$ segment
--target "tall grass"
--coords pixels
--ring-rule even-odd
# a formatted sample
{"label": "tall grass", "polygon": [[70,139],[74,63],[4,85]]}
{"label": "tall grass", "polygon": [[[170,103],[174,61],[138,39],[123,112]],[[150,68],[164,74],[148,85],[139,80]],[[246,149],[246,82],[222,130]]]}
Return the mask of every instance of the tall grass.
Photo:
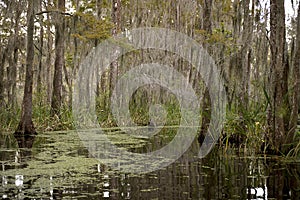
{"label": "tall grass", "polygon": [[238,146],[240,148],[244,148],[245,151],[252,151],[257,152],[261,151],[261,147],[265,141],[266,121],[266,106],[263,104],[251,104],[247,110],[242,107],[234,107],[227,111],[225,127],[224,126],[223,142],[226,148],[230,146],[230,145],[234,146]]}

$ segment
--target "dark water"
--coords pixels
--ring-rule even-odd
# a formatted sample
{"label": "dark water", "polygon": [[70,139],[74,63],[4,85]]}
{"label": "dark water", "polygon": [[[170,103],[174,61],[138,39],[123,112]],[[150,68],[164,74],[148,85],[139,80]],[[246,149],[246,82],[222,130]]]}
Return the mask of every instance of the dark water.
{"label": "dark water", "polygon": [[[256,156],[238,154],[233,150],[214,149],[208,156],[202,159],[197,158],[198,145],[195,141],[188,151],[178,160],[166,168],[143,175],[127,174],[112,170],[92,157],[82,144],[76,132],[67,132],[61,133],[53,132],[40,134],[34,138],[19,138],[17,142],[12,134],[0,134],[0,174],[1,180],[0,199],[181,199],[296,199],[300,199],[300,162],[284,160],[280,157]],[[119,134],[123,137],[118,137],[118,133],[113,133],[115,140],[119,140],[117,145],[125,147],[130,151],[141,152],[159,148],[171,139],[167,137],[157,137],[149,141],[140,139],[127,141],[123,139],[125,134]]]}

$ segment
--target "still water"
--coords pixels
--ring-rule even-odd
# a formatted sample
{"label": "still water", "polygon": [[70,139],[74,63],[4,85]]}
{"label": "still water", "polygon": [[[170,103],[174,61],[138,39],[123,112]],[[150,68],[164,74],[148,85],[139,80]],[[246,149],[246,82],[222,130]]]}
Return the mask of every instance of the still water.
{"label": "still water", "polygon": [[[196,140],[187,152],[179,159],[167,167],[160,170],[141,175],[127,174],[111,169],[92,157],[88,151],[81,142],[76,132],[51,132],[40,134],[35,137],[21,138],[16,139],[12,134],[0,134],[0,176],[1,180],[0,199],[171,199],[277,199],[300,199],[300,162],[283,160],[279,157],[273,157],[262,155],[240,154],[231,149],[215,148],[209,155],[202,159],[197,158],[198,144]],[[115,132],[110,134],[112,139],[117,145],[130,151],[142,153],[160,148],[172,139],[167,136],[158,135],[150,140],[142,139],[128,139],[126,134]]]}

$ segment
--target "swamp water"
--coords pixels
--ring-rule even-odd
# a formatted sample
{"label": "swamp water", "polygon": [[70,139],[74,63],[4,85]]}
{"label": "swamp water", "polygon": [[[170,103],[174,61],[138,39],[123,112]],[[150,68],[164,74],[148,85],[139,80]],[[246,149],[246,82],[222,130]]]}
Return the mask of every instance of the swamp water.
{"label": "swamp water", "polygon": [[[16,139],[13,135],[0,134],[0,199],[171,199],[268,199],[300,199],[300,162],[292,161],[283,161],[278,157],[271,157],[262,155],[252,156],[239,155],[230,149],[226,151],[215,148],[209,155],[202,159],[197,158],[199,146],[197,142],[193,143],[188,151],[179,159],[167,167],[160,170],[140,175],[123,173],[102,164],[91,155],[83,145],[76,132],[51,132],[40,134],[35,137],[21,138]],[[125,148],[129,151],[142,153],[152,151],[160,148],[167,144],[172,138],[165,136],[159,135],[149,140],[133,138],[123,133],[114,132],[109,134],[112,141],[120,147]]]}

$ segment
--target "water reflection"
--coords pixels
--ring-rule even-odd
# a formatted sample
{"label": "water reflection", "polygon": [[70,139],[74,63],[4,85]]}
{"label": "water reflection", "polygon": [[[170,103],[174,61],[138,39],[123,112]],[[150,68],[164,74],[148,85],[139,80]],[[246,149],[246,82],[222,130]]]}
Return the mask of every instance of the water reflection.
{"label": "water reflection", "polygon": [[268,196],[267,191],[267,187],[266,185],[262,188],[263,187],[252,188],[248,188],[247,191],[247,195],[248,199],[262,199],[266,200],[269,198],[267,198]]}
{"label": "water reflection", "polygon": [[[300,199],[300,173],[300,163],[294,162],[285,163],[278,158],[242,156],[235,153],[234,150],[225,152],[216,149],[203,159],[197,159],[199,144],[194,142],[189,151],[173,164],[161,170],[142,175],[125,174],[115,171],[93,159],[81,144],[75,133],[46,133],[30,140],[24,139],[19,140],[10,138],[11,144],[7,143],[8,139],[2,140],[4,136],[0,134],[0,159],[2,185],[0,191],[0,198],[5,199],[122,199],[241,199]],[[131,151],[143,151],[160,148],[154,145],[163,145],[166,139],[157,137],[155,141],[140,148],[134,148],[130,147]]]}
{"label": "water reflection", "polygon": [[35,136],[36,135],[14,135],[15,138],[18,144],[19,148],[28,148],[28,149],[32,148],[34,142]]}

